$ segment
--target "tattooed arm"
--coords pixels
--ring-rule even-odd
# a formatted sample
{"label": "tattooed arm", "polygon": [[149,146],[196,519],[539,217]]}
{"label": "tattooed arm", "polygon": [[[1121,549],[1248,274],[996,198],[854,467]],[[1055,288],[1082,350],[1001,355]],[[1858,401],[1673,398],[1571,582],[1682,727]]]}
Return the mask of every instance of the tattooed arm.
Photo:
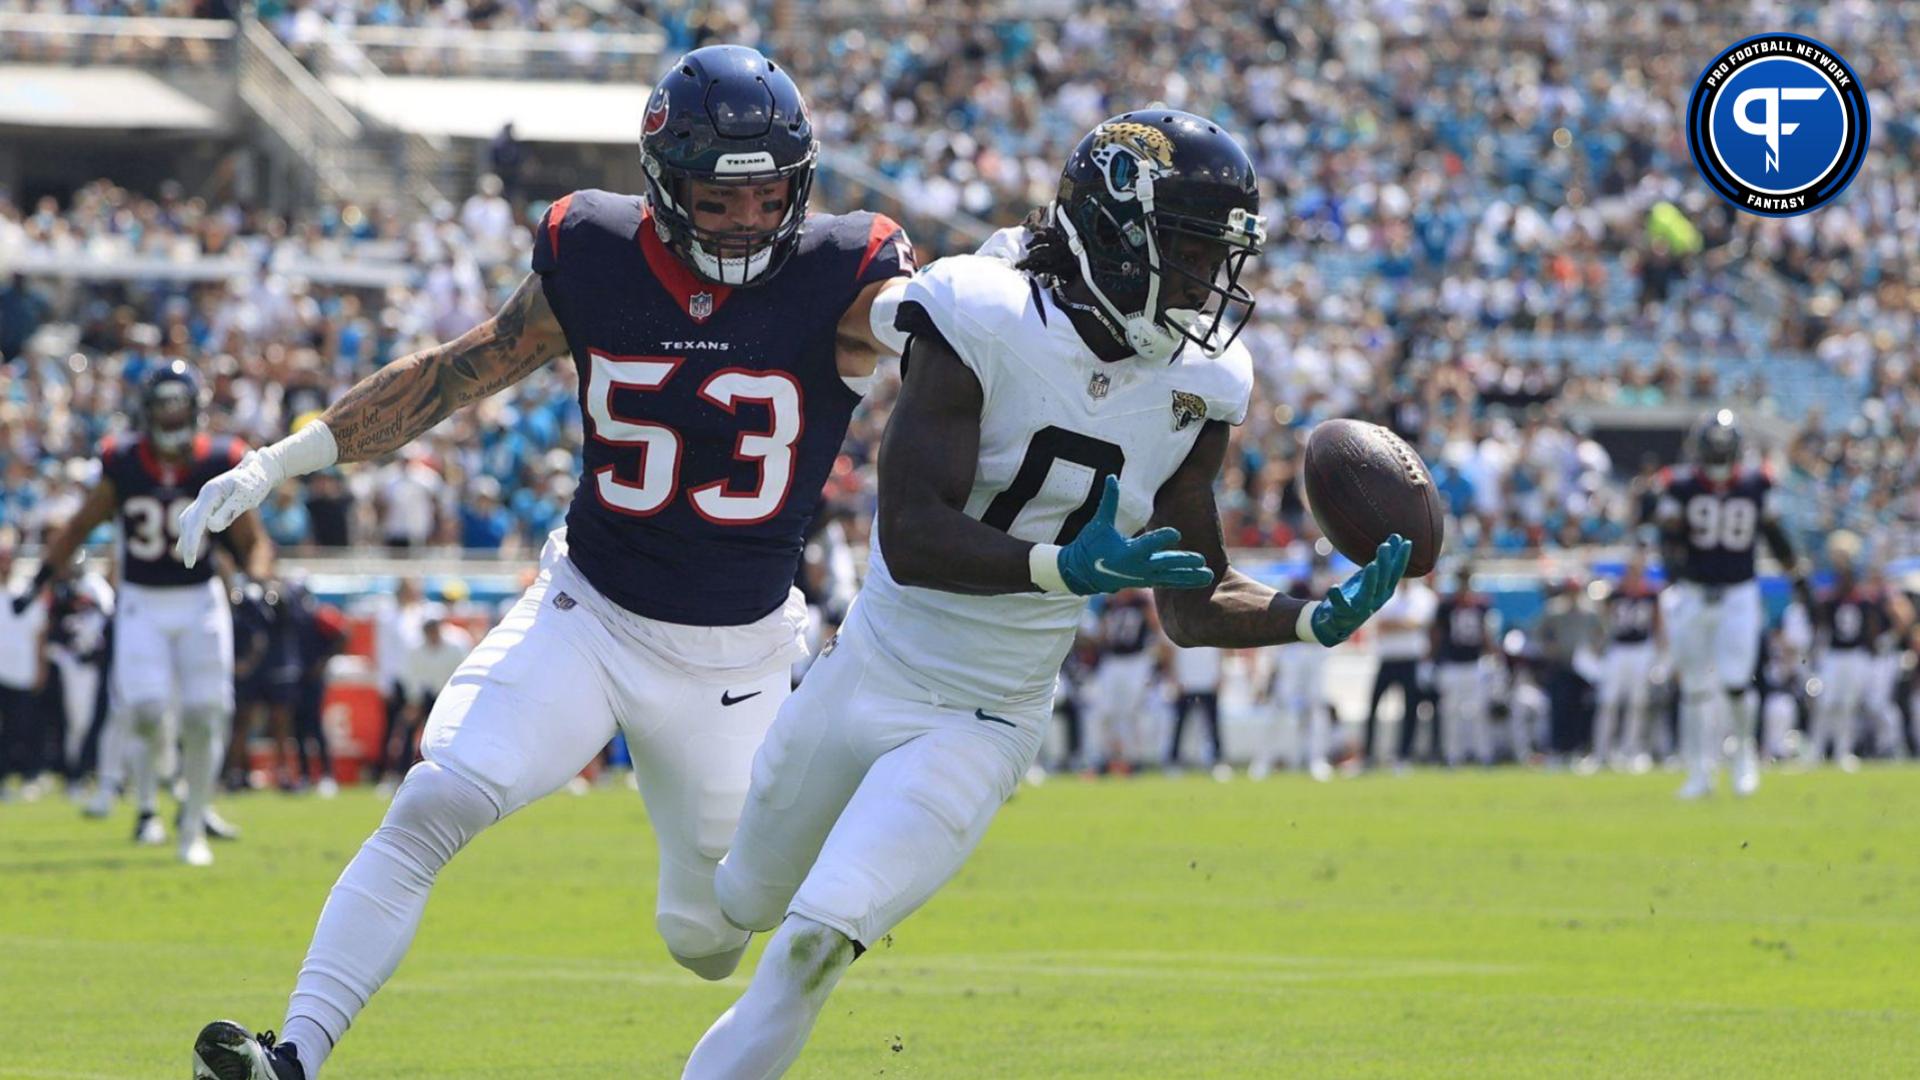
{"label": "tattooed arm", "polygon": [[545,297],[539,276],[530,273],[496,315],[455,340],[394,361],[357,384],[320,417],[335,439],[338,462],[364,461],[390,453],[428,430],[455,411],[517,382],[567,349],[563,332]]}
{"label": "tattooed arm", "polygon": [[540,276],[529,274],[497,314],[458,339],[399,359],[357,384],[317,420],[270,447],[248,452],[234,468],[208,482],[180,518],[176,553],[189,568],[198,560],[208,531],[220,532],[263,501],[279,481],[345,462],[364,461],[390,453],[436,425],[453,412],[518,381],[568,349],[565,336],[546,299]]}

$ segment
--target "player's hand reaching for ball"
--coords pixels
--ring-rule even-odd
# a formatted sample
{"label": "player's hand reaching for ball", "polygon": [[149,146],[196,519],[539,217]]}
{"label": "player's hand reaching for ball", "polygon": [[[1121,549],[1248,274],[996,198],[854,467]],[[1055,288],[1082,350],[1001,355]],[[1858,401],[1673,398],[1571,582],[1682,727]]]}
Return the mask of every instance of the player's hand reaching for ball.
{"label": "player's hand reaching for ball", "polygon": [[1130,539],[1120,534],[1114,524],[1119,496],[1119,479],[1108,476],[1095,514],[1072,541],[1063,547],[1036,544],[1032,558],[1033,581],[1047,591],[1067,591],[1080,595],[1117,592],[1129,588],[1203,588],[1212,583],[1215,576],[1199,553],[1174,549],[1182,537],[1178,529],[1163,527]]}
{"label": "player's hand reaching for ball", "polygon": [[[1412,549],[1411,543],[1396,533],[1378,546],[1375,559],[1332,591],[1319,603],[1308,608],[1303,627],[1322,645],[1331,647],[1343,642],[1389,601],[1406,569]],[[1308,640],[1307,633],[1298,634],[1302,641]]]}
{"label": "player's hand reaching for ball", "polygon": [[238,464],[207,483],[180,516],[175,551],[182,563],[189,568],[195,565],[204,548],[207,533],[224,531],[246,512],[260,505],[280,481],[330,466],[337,460],[338,448],[325,422],[315,420],[285,439],[262,449],[247,451]]}

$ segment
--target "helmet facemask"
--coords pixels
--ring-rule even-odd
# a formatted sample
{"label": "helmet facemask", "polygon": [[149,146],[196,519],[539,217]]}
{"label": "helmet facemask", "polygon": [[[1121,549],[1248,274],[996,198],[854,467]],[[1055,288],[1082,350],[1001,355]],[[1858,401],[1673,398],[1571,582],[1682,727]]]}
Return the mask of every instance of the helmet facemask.
{"label": "helmet facemask", "polygon": [[147,396],[143,409],[147,432],[155,448],[165,453],[176,453],[186,450],[197,433],[198,409],[193,387],[184,380],[169,380],[159,383]]}
{"label": "helmet facemask", "polygon": [[[650,204],[661,240],[679,255],[697,275],[711,283],[736,287],[754,286],[769,278],[795,249],[805,217],[818,143],[805,159],[782,168],[773,167],[771,154],[735,154],[741,161],[731,162],[724,157],[717,172],[696,174],[666,166],[650,153],[643,156]],[[708,185],[731,187],[757,187],[778,182],[787,185],[785,213],[777,226],[765,230],[739,231],[704,229],[693,221],[696,207],[692,192],[695,180]]]}

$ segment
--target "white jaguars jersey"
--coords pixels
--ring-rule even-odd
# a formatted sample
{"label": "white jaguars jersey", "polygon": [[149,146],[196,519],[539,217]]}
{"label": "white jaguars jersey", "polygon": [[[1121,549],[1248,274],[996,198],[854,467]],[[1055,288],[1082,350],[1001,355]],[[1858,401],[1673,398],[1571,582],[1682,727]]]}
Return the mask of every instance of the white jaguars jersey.
{"label": "white jaguars jersey", "polygon": [[[919,304],[980,382],[984,393],[978,461],[965,513],[1023,540],[1066,545],[1093,515],[1106,474],[1121,479],[1116,528],[1134,535],[1148,523],[1158,490],[1188,456],[1207,420],[1241,423],[1248,410],[1252,381],[1251,357],[1237,342],[1218,359],[1188,347],[1169,364],[1133,358],[1103,363],[1085,344],[1050,294],[1004,258],[974,255],[942,258],[907,284],[901,304]],[[874,629],[874,640],[930,690],[967,704],[1027,704],[1049,698],[1086,603],[1082,597],[1033,593],[973,596],[900,585],[891,577],[883,555],[888,541],[875,528],[868,581],[854,608]]]}

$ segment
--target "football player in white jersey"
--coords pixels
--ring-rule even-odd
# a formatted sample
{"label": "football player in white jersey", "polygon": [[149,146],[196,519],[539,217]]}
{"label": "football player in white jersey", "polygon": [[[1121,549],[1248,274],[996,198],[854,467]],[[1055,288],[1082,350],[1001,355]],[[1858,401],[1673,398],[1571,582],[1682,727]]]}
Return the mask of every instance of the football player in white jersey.
{"label": "football player in white jersey", "polygon": [[742,929],[776,930],[749,987],[692,1051],[687,1078],[777,1077],[796,1059],[826,998],[853,959],[933,895],[959,868],[1035,756],[1049,717],[1051,693],[1088,595],[1153,586],[1164,632],[1179,646],[1258,647],[1308,638],[1328,647],[1344,640],[1393,595],[1411,547],[1391,537],[1370,564],[1320,602],[1289,599],[1228,567],[1212,491],[1233,425],[1245,418],[1252,383],[1251,358],[1233,339],[1253,300],[1237,278],[1265,240],[1253,165],[1231,135],[1199,116],[1159,108],[1115,116],[1084,137],[1071,155],[1049,213],[1028,218],[1019,263],[975,255],[944,259],[910,281],[895,324],[912,335],[901,394],[881,448],[878,517],[867,581],[834,645],[781,710],[755,760],[743,819],[715,880],[722,913]]}

